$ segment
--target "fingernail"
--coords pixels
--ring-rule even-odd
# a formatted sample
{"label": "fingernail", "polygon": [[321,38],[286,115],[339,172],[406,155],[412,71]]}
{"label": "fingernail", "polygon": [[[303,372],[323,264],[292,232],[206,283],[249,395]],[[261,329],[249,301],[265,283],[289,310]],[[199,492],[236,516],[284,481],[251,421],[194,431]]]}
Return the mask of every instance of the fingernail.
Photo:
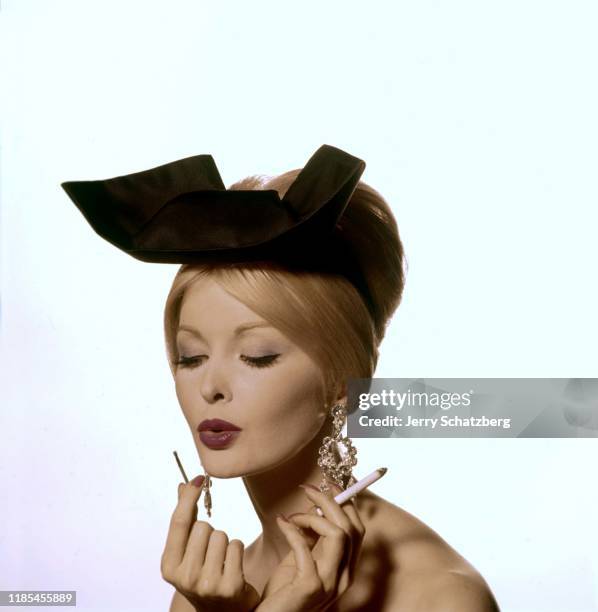
{"label": "fingernail", "polygon": [[299,486],[305,489],[309,488],[310,489],[315,491],[320,492],[318,488],[316,486],[309,484],[301,484]]}
{"label": "fingernail", "polygon": [[205,477],[204,475],[198,475],[189,482],[196,487],[201,487],[204,481]]}
{"label": "fingernail", "polygon": [[285,522],[289,522],[288,518],[283,515],[284,514],[278,513],[276,516]]}

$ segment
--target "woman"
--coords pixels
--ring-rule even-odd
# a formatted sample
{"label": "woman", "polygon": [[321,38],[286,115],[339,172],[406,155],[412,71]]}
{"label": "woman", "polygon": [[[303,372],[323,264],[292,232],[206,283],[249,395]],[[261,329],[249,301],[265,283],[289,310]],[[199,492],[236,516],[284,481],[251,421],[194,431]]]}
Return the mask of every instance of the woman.
{"label": "woman", "polygon": [[[405,511],[369,491],[339,506],[332,498],[350,482],[346,459],[331,452],[329,436],[348,410],[347,380],[373,376],[386,325],[401,300],[404,283],[404,253],[394,218],[382,196],[358,180],[366,164],[341,150],[324,144],[303,168],[266,181],[254,176],[225,190],[209,156],[201,156],[200,167],[190,172],[189,159],[117,179],[63,185],[96,231],[129,254],[145,261],[184,262],[174,280],[165,308],[166,345],[179,401],[206,474],[180,486],[161,561],[162,577],[176,588],[170,611],[256,610],[260,612],[318,610],[493,611],[499,609],[487,585],[478,572],[430,528]],[[262,527],[262,534],[248,547],[196,518],[199,495],[209,496],[211,478],[242,477]]]}

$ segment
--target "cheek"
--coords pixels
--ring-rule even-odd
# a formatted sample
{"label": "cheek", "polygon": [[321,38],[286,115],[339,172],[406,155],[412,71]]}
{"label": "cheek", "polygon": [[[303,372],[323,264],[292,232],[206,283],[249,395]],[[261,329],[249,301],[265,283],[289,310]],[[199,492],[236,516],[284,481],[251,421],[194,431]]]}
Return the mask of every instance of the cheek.
{"label": "cheek", "polygon": [[282,371],[273,371],[263,378],[259,385],[246,389],[247,396],[252,397],[251,404],[253,408],[249,420],[251,427],[257,435],[268,439],[269,447],[292,445],[296,446],[298,442],[308,443],[320,430],[325,418],[324,399],[322,393],[322,385],[318,372],[311,368],[297,367]]}
{"label": "cheek", "polygon": [[192,388],[192,384],[188,381],[185,381],[184,378],[179,376],[180,377],[175,378],[175,390],[179,405],[188,424],[191,425],[192,409],[193,404],[192,399],[194,395]]}

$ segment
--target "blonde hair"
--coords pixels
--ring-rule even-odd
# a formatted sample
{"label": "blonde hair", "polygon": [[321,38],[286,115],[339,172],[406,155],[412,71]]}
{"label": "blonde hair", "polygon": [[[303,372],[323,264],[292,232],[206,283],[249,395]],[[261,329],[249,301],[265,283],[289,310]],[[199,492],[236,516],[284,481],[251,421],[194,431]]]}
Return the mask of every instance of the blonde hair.
{"label": "blonde hair", "polygon": [[[313,358],[322,370],[325,382],[325,397],[328,405],[349,378],[368,378],[373,376],[378,359],[378,348],[384,336],[388,322],[401,301],[406,273],[406,261],[396,222],[389,206],[377,191],[360,180],[338,225],[355,252],[373,300],[373,313],[369,311],[360,293],[344,276],[286,269],[282,265],[267,261],[246,263],[214,262],[181,265],[175,277],[166,301],[164,317],[164,327],[167,355],[174,376],[179,358],[175,341],[182,303],[187,289],[199,279],[208,276],[215,281],[226,291],[275,327]],[[282,198],[299,173],[299,168],[273,178],[260,175],[250,176],[232,185],[230,190],[275,189]]]}

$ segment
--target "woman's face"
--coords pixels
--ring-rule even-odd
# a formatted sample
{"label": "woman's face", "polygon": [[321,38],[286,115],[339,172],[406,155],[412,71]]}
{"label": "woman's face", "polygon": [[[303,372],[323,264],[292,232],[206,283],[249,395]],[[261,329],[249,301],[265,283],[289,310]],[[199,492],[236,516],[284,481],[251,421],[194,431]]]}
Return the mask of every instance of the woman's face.
{"label": "woman's face", "polygon": [[305,352],[207,276],[197,281],[187,290],[183,299],[176,339],[179,358],[175,379],[177,397],[190,428],[204,468],[215,477],[225,478],[258,473],[276,467],[291,458],[313,439],[320,430],[326,418],[322,371]]}

